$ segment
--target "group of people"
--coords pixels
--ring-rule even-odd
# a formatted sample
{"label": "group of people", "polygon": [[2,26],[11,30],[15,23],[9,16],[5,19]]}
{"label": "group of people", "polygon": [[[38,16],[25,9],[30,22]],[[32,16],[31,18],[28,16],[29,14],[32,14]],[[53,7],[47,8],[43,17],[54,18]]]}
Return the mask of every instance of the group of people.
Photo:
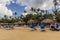
{"label": "group of people", "polygon": [[[47,25],[49,29],[53,31],[59,31],[60,30],[60,26],[59,23],[53,23],[55,24],[50,23],[52,24],[40,23],[32,23],[34,24],[30,24],[29,27],[33,30],[31,31],[37,30],[36,27],[40,27],[41,31],[46,31]],[[0,28],[2,26],[4,28],[10,29],[14,29],[14,26],[11,24],[6,24],[8,25],[4,24],[6,25],[1,25]]]}
{"label": "group of people", "polygon": [[10,30],[10,29],[14,29],[14,26],[9,24],[2,24],[4,25],[0,25],[0,28],[4,28]]}
{"label": "group of people", "polygon": [[42,31],[46,31],[45,27],[46,29],[47,25],[49,29],[53,31],[59,31],[60,30],[59,23],[50,24],[48,25],[44,23],[37,23],[29,25],[30,27],[31,29],[32,27],[32,32],[34,30],[38,30],[35,28],[39,26],[41,30]]}
{"label": "group of people", "polygon": [[60,26],[58,23],[54,23],[56,24],[51,24],[50,26],[50,30],[55,31],[59,31],[60,29],[59,25]]}

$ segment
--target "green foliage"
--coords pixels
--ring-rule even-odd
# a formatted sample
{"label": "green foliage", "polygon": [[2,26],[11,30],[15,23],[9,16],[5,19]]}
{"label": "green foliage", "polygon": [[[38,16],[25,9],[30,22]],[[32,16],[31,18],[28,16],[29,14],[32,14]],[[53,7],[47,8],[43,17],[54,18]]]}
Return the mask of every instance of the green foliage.
{"label": "green foliage", "polygon": [[51,14],[45,14],[43,15],[44,19],[53,19],[53,15]]}
{"label": "green foliage", "polygon": [[[8,16],[7,15],[4,15],[4,18],[2,18],[0,19],[0,23],[15,23],[15,22],[21,21],[21,22],[26,22],[27,23],[28,20],[32,19],[32,20],[36,20],[41,22],[43,19],[53,19],[53,14],[51,14],[48,12],[48,10],[42,10],[38,8],[38,9],[32,8],[30,10],[32,13],[27,14],[26,16],[21,15],[21,16],[16,16],[17,14],[16,12],[14,13],[14,18],[13,18],[11,16],[8,18]],[[56,17],[57,22],[60,22],[60,12],[58,11],[58,9],[54,10],[53,13],[56,14],[54,15]],[[37,14],[33,14],[33,12]],[[26,13],[27,11],[24,11]],[[43,13],[45,13],[44,15]],[[55,4],[54,4],[55,5]],[[10,19],[9,19],[10,18]]]}
{"label": "green foliage", "polygon": [[57,12],[56,14],[56,18],[57,22],[59,22],[60,24],[60,12]]}

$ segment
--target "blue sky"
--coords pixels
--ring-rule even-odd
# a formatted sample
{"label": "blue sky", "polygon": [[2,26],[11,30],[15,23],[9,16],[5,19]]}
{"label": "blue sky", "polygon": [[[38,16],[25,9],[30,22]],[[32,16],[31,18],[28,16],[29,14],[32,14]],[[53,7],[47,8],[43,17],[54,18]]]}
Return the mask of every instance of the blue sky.
{"label": "blue sky", "polygon": [[[20,16],[24,11],[26,6],[22,6],[18,4],[14,3],[11,2],[10,5],[7,5],[7,8],[11,10],[13,13],[16,12],[17,12],[17,16]],[[52,11],[50,10],[49,10],[50,12]]]}
{"label": "blue sky", "polygon": [[13,11],[13,12],[17,12],[17,16],[18,14],[19,16],[24,12],[25,6],[19,6],[21,5],[14,3],[9,4],[11,5],[7,5],[7,8]]}
{"label": "blue sky", "polygon": [[[4,16],[5,15],[10,16],[14,16],[12,14],[15,12],[17,12],[18,17],[19,16],[23,13],[24,14],[27,14],[22,12],[24,12],[25,9],[29,14],[29,11],[31,7],[43,9],[41,10],[48,10],[52,8],[54,6],[53,1],[54,0],[0,0],[0,16]],[[59,5],[60,4],[60,0],[58,0]]]}
{"label": "blue sky", "polygon": [[[27,0],[25,1],[25,0],[15,0],[15,3],[12,3],[11,1],[10,5],[7,6],[8,9],[12,10],[12,12],[15,12],[16,11],[18,16],[19,15],[20,16],[24,12],[25,8],[27,6],[27,9],[28,9],[28,6],[31,7],[33,5],[33,7],[37,8],[40,7],[41,9],[45,10],[50,8],[53,7],[53,2],[52,2],[53,0],[50,0],[48,1],[46,0],[46,2],[43,1],[42,0],[37,0],[38,1],[34,0],[34,1],[32,1],[29,3],[30,0],[29,1]],[[17,4],[16,1],[18,1]],[[51,10],[49,10],[51,12]],[[40,5],[42,5],[40,6]],[[28,1],[28,2],[27,2]],[[39,1],[40,1],[40,2]],[[42,2],[41,1],[42,1]],[[31,4],[32,3],[32,4]],[[27,4],[27,5],[26,5]],[[31,4],[31,5],[30,4]],[[23,6],[22,6],[23,5]],[[26,6],[25,5],[26,5]]]}

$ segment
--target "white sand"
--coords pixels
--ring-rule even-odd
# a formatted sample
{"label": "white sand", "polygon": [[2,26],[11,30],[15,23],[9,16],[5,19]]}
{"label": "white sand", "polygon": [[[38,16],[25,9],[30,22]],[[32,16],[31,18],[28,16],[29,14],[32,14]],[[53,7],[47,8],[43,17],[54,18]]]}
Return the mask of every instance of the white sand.
{"label": "white sand", "polygon": [[0,40],[60,40],[60,31],[58,32],[55,31],[53,32],[47,29],[47,31],[45,32],[41,32],[40,30],[34,31],[30,31],[30,28],[17,27],[13,30],[10,30],[0,29]]}

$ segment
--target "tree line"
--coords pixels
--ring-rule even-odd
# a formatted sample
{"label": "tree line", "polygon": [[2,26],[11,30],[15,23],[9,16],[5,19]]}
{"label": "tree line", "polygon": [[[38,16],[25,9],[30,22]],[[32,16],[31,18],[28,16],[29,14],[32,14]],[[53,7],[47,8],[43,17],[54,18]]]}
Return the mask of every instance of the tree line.
{"label": "tree line", "polygon": [[[60,23],[60,9],[59,8],[57,8],[57,5],[59,5],[59,3],[57,2],[57,0],[55,0],[53,2],[54,3],[54,10],[52,10],[52,12],[50,12],[48,10],[42,10],[39,8],[36,9],[36,8],[33,8],[32,6],[30,10],[32,13],[28,13],[27,15],[24,16],[24,15],[16,16],[17,15],[17,12],[14,13],[14,17],[12,18],[12,16],[9,17],[7,15],[4,15],[4,17],[0,19],[0,23],[15,23],[15,22],[21,21],[21,22],[24,22],[27,23],[27,21],[32,19],[33,20],[41,21],[45,19],[52,19],[52,20],[55,20]],[[25,10],[24,13],[27,13],[27,11]],[[36,14],[33,14],[36,13]],[[33,12],[35,12],[33,13]]]}

